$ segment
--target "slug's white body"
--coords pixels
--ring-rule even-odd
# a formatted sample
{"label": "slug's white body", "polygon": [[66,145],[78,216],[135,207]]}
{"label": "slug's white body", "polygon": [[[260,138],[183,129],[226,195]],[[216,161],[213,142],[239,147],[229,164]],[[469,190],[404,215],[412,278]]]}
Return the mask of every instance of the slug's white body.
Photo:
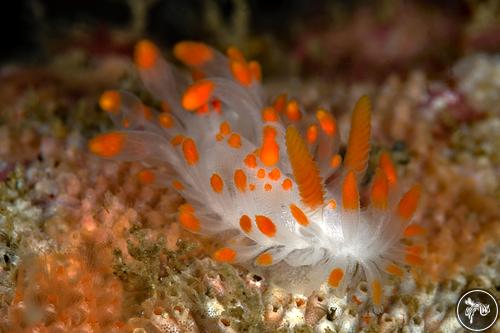
{"label": "slug's white body", "polygon": [[[404,274],[399,264],[415,264],[420,260],[418,247],[401,243],[403,236],[412,237],[424,230],[409,223],[416,206],[419,192],[417,186],[406,193],[400,201],[396,201],[396,175],[387,154],[382,159],[371,190],[372,205],[362,211],[357,186],[366,168],[369,150],[370,124],[370,105],[367,98],[362,98],[356,107],[344,164],[338,154],[339,138],[334,119],[327,111],[319,110],[315,118],[302,114],[295,100],[283,104],[283,97],[266,110],[261,92],[259,67],[253,62],[248,63],[235,49],[228,51],[229,58],[200,43],[184,42],[177,45],[173,54],[203,76],[202,80],[192,81],[160,58],[158,50],[150,42],[144,41],[137,45],[136,60],[140,74],[147,89],[169,111],[157,112],[143,105],[140,100],[128,93],[106,92],[99,102],[122,130],[95,137],[89,144],[90,150],[103,157],[121,160],[140,160],[149,168],[140,176],[146,182],[154,182],[161,186],[173,186],[188,202],[179,209],[179,219],[182,225],[193,232],[203,234],[223,234],[228,238],[226,246],[215,252],[214,259],[229,262],[253,262],[258,266],[284,265],[291,269],[295,267],[320,284],[325,281],[342,292],[357,278],[367,278],[374,305],[380,305],[385,272],[395,275]],[[306,134],[307,142],[302,141],[299,131]]]}

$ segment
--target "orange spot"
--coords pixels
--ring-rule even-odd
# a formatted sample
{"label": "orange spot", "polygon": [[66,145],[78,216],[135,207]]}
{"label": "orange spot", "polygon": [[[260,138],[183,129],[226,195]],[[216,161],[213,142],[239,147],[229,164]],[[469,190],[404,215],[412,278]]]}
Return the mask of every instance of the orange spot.
{"label": "orange spot", "polygon": [[261,179],[265,178],[265,170],[261,168],[261,170],[260,168],[257,172],[257,177]]}
{"label": "orange spot", "polygon": [[242,215],[240,218],[239,225],[240,223],[240,228],[247,234],[251,232],[252,228],[252,223],[250,217],[246,215]]}
{"label": "orange spot", "polygon": [[138,68],[143,69],[150,69],[155,66],[157,61],[159,57],[159,51],[157,47],[151,42],[147,40],[142,40],[136,44],[134,56],[135,62]]}
{"label": "orange spot", "polygon": [[169,128],[173,127],[174,121],[173,122],[173,117],[168,113],[160,113],[158,116],[158,120],[161,126],[165,128]]}
{"label": "orange spot", "polygon": [[312,144],[316,142],[318,138],[318,128],[315,124],[311,125],[307,128],[306,137],[309,144]]}
{"label": "orange spot", "polygon": [[190,138],[187,138],[183,141],[182,146],[183,152],[185,161],[186,161],[188,165],[194,165],[198,162],[199,158],[197,149],[194,140]]}
{"label": "orange spot", "polygon": [[130,122],[128,118],[124,118],[122,122],[122,126],[125,128],[129,128],[130,126]]}
{"label": "orange spot", "polygon": [[272,264],[273,260],[273,258],[271,254],[266,252],[261,254],[256,258],[256,264],[260,266],[268,266]]}
{"label": "orange spot", "polygon": [[145,185],[153,183],[155,179],[155,177],[154,173],[150,170],[141,170],[137,175],[137,177],[140,183]]}
{"label": "orange spot", "polygon": [[422,254],[423,250],[423,246],[419,245],[409,245],[411,246],[407,246],[405,250],[407,252],[405,253],[412,254],[418,256],[419,256]]}
{"label": "orange spot", "polygon": [[224,135],[229,135],[231,132],[231,128],[228,122],[226,121],[225,121],[221,123],[219,129],[220,134]]}
{"label": "orange spot", "polygon": [[372,298],[373,304],[377,306],[381,304],[382,296],[382,288],[379,280],[374,280],[371,285]]}
{"label": "orange spot", "polygon": [[422,235],[426,233],[426,229],[423,227],[419,225],[415,224],[409,224],[404,231],[404,237],[412,237]]}
{"label": "orange spot", "polygon": [[371,190],[371,202],[373,206],[378,209],[386,209],[388,204],[388,184],[387,179],[383,171],[378,168],[375,174],[374,179]]}
{"label": "orange spot", "polygon": [[351,127],[349,135],[347,150],[344,161],[344,165],[348,170],[352,170],[357,174],[362,172],[366,169],[370,147],[371,123],[371,104],[369,99],[367,96],[363,96],[358,101],[354,109],[351,120]]}
{"label": "orange spot", "polygon": [[111,113],[118,113],[121,103],[121,97],[119,92],[112,90],[108,90],[110,91],[105,91],[101,96],[99,100],[99,106],[105,111]]}
{"label": "orange spot", "polygon": [[335,119],[333,117],[330,113],[323,109],[319,109],[316,114],[316,116],[324,133],[329,136],[334,136],[337,130],[336,125]]}
{"label": "orange spot", "polygon": [[197,109],[206,104],[212,95],[214,88],[214,82],[207,80],[201,80],[194,83],[187,88],[182,97],[182,106],[189,111],[193,111]]}
{"label": "orange spot", "polygon": [[214,252],[213,259],[219,262],[233,263],[236,257],[236,252],[232,249],[227,247],[223,247]]}
{"label": "orange spot", "polygon": [[101,157],[108,158],[114,157],[122,151],[124,143],[125,138],[125,134],[118,132],[112,132],[99,135],[90,140],[88,146],[90,151],[95,154]]}
{"label": "orange spot", "polygon": [[342,156],[341,158],[340,154],[336,154],[331,158],[330,162],[330,166],[332,169],[336,169],[341,165],[342,161]]}
{"label": "orange spot", "polygon": [[308,207],[313,209],[320,205],[322,205],[324,201],[323,196],[324,192],[322,182],[318,168],[309,151],[296,129],[291,126],[287,128],[286,135],[286,141],[287,151],[295,180],[298,185],[301,198],[303,203]]}
{"label": "orange spot", "polygon": [[420,266],[423,264],[423,260],[420,256],[409,253],[405,255],[405,262],[410,265],[416,266]]}
{"label": "orange spot", "polygon": [[211,175],[210,182],[213,191],[218,193],[222,192],[223,188],[223,181],[221,177],[217,174],[215,173]]}
{"label": "orange spot", "polygon": [[229,146],[233,147],[231,148],[236,148],[236,149],[241,147],[241,139],[240,135],[236,133],[232,133],[229,138],[228,141]]}
{"label": "orange spot", "polygon": [[203,43],[191,41],[185,41],[177,43],[174,47],[173,52],[175,57],[188,66],[200,66],[212,60],[214,55],[212,50],[208,46]]}
{"label": "orange spot", "polygon": [[268,176],[271,180],[275,180],[275,181],[279,179],[281,175],[280,170],[278,168],[274,168],[271,172],[269,172]]}
{"label": "orange spot", "polygon": [[268,183],[267,182],[264,186],[264,190],[268,192],[272,190],[272,185]]}
{"label": "orange spot", "polygon": [[344,274],[343,270],[339,268],[334,268],[330,273],[328,280],[329,285],[334,288],[337,288],[340,284],[340,283],[343,278]]}
{"label": "orange spot", "polygon": [[272,220],[265,216],[261,215],[256,215],[255,217],[258,229],[265,235],[269,237],[274,237],[276,233],[276,227]]}
{"label": "orange spot", "polygon": [[337,204],[336,200],[332,199],[330,201],[329,199],[328,206],[331,209],[336,209],[337,205]]}
{"label": "orange spot", "polygon": [[246,62],[245,62],[238,60],[232,60],[230,63],[230,68],[234,78],[236,80],[242,85],[244,86],[248,86],[251,84],[252,80],[252,74]]}
{"label": "orange spot", "polygon": [[174,189],[179,190],[179,191],[184,189],[184,188],[183,184],[179,181],[177,180],[173,180],[172,183],[172,187],[173,185]]}
{"label": "orange spot", "polygon": [[398,205],[398,214],[400,218],[407,221],[411,219],[417,207],[421,192],[420,185],[416,184],[407,192],[403,196],[400,201]]}
{"label": "orange spot", "polygon": [[198,232],[200,229],[200,223],[199,221],[194,214],[194,208],[189,204],[184,204],[179,207],[179,220],[182,226],[187,229],[193,232]]}
{"label": "orange spot", "polygon": [[186,138],[182,135],[180,134],[173,137],[170,142],[174,147],[180,145],[184,140]]}
{"label": "orange spot", "polygon": [[305,213],[298,207],[294,204],[290,204],[290,210],[293,216],[297,222],[298,223],[303,226],[307,226],[309,225],[309,221]]}
{"label": "orange spot", "polygon": [[222,134],[218,133],[217,133],[215,137],[216,139],[216,141],[222,141],[224,138]]}
{"label": "orange spot", "polygon": [[359,195],[357,187],[356,178],[353,171],[349,171],[344,180],[342,187],[343,208],[347,210],[359,210]]}
{"label": "orange spot", "polygon": [[271,122],[278,121],[279,119],[277,112],[275,111],[273,107],[268,107],[270,106],[266,107],[262,110],[262,120],[265,122]]}
{"label": "orange spot", "polygon": [[275,100],[273,104],[273,106],[277,113],[279,113],[283,112],[286,105],[287,99],[287,94],[280,94]]}
{"label": "orange spot", "polygon": [[286,105],[285,113],[287,117],[290,121],[298,121],[302,118],[301,113],[297,101],[292,99],[293,100],[288,101]]}
{"label": "orange spot", "polygon": [[386,176],[389,186],[392,187],[396,185],[397,181],[397,174],[394,165],[388,152],[383,152],[380,157],[379,163],[379,167],[383,170]]}
{"label": "orange spot", "polygon": [[231,46],[227,49],[226,53],[228,57],[232,60],[245,61],[245,58],[242,52],[237,47]]}
{"label": "orange spot", "polygon": [[282,188],[286,191],[290,190],[292,186],[292,181],[288,178],[286,179],[282,182]]}
{"label": "orange spot", "polygon": [[263,132],[263,141],[262,146],[260,150],[260,160],[267,166],[271,166],[276,164],[279,160],[279,147],[275,140],[276,134],[276,130],[269,126],[265,126]]}
{"label": "orange spot", "polygon": [[402,277],[404,273],[404,271],[398,266],[392,263],[386,267],[386,271],[390,274],[400,277]]}
{"label": "orange spot", "polygon": [[247,183],[247,179],[246,175],[243,170],[239,169],[236,169],[234,173],[234,182],[237,188],[240,192],[245,192]]}
{"label": "orange spot", "polygon": [[257,165],[257,161],[255,155],[251,154],[250,154],[246,156],[244,160],[245,165],[250,168],[255,168]]}
{"label": "orange spot", "polygon": [[254,186],[256,185],[252,183],[248,185],[250,186],[249,187],[250,191],[254,191],[256,186]]}
{"label": "orange spot", "polygon": [[262,80],[262,73],[260,64],[256,61],[250,61],[248,65],[249,69],[250,72],[253,79],[253,80],[260,81]]}

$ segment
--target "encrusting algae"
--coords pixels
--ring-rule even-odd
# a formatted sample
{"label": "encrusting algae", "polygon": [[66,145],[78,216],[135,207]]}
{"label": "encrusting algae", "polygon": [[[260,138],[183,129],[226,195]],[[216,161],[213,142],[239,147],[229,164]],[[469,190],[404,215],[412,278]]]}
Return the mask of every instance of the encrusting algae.
{"label": "encrusting algae", "polygon": [[[461,332],[452,310],[462,290],[474,287],[491,289],[498,285],[495,237],[498,233],[498,209],[495,205],[496,188],[477,189],[482,180],[468,181],[464,174],[474,169],[473,163],[458,164],[479,155],[494,161],[495,151],[470,148],[465,138],[470,133],[486,148],[494,123],[486,126],[488,118],[468,126],[447,105],[425,102],[425,77],[416,74],[403,83],[393,78],[380,91],[372,90],[373,114],[368,98],[362,98],[352,115],[333,114],[322,106],[312,115],[300,105],[301,95],[290,98],[282,94],[269,103],[262,99],[261,72],[257,63],[246,60],[238,50],[231,48],[227,58],[203,44],[190,42],[174,49],[174,55],[191,68],[194,81],[163,61],[155,45],[143,42],[147,55],[136,60],[150,94],[143,103],[128,93],[111,90],[101,95],[100,105],[123,132],[115,130],[101,141],[91,140],[91,150],[105,157],[146,157],[134,163],[106,161],[84,152],[85,138],[110,128],[86,101],[78,105],[94,112],[85,122],[59,112],[27,114],[23,131],[7,122],[0,130],[4,138],[0,152],[9,162],[1,167],[0,208],[1,281],[0,330],[8,332],[388,332]],[[332,261],[323,275],[313,276],[315,254],[289,251],[279,241],[283,235],[293,236],[289,248],[316,238],[314,229],[347,216],[373,227],[376,216],[387,218],[380,228],[399,240],[398,233],[411,237],[403,241],[402,254],[386,266],[388,273],[379,274],[358,264],[356,273]],[[437,119],[459,118],[458,122],[430,124],[424,116],[405,117],[412,112],[426,112],[429,107]],[[336,108],[350,108],[362,93],[353,88]],[[390,217],[412,221],[408,228],[396,231]],[[18,136],[30,144],[16,152],[13,144]],[[130,141],[130,132],[147,135],[147,141]],[[451,138],[431,141],[454,125]],[[390,143],[401,140],[389,150],[381,150],[376,142]],[[230,224],[222,218],[242,206]],[[450,157],[439,152],[449,146],[457,153]],[[47,132],[43,125],[47,120],[59,130]],[[423,186],[412,186],[404,179],[418,179]],[[206,162],[219,157],[219,170]],[[20,161],[35,160],[21,168],[13,166]],[[313,212],[320,209],[329,212],[328,219]],[[242,255],[247,253],[251,263],[243,267]],[[313,293],[301,293],[304,280]],[[353,238],[342,228],[333,233]],[[376,239],[386,239],[386,232],[371,235]],[[353,119],[352,135],[347,132],[349,119]],[[409,243],[416,236],[428,242]],[[418,267],[409,273],[406,262]],[[415,210],[419,195],[423,209]],[[208,239],[193,234],[216,234]],[[346,138],[346,151],[339,136]],[[286,261],[307,265],[295,267]],[[42,97],[37,108],[46,106]],[[220,211],[212,208],[227,203]],[[370,137],[376,138],[370,149]]]}

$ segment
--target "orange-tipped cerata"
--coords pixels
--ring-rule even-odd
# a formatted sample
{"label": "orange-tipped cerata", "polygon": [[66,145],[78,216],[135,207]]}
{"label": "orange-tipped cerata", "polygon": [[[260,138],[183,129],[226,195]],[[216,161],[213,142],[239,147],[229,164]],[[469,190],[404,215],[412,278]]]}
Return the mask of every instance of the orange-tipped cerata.
{"label": "orange-tipped cerata", "polygon": [[324,192],[322,182],[317,165],[313,159],[299,133],[295,128],[291,126],[287,128],[286,135],[286,140],[287,152],[295,180],[299,188],[299,192],[303,203],[308,207],[313,209],[324,203]]}
{"label": "orange-tipped cerata", "polygon": [[388,183],[390,187],[392,187],[396,185],[397,181],[397,173],[391,158],[388,152],[383,152],[380,157],[379,163],[379,167],[383,170],[387,178]]}
{"label": "orange-tipped cerata", "polygon": [[367,96],[363,96],[358,101],[354,109],[351,120],[351,126],[346,154],[344,161],[344,165],[347,170],[351,170],[358,174],[364,172],[366,168],[368,160],[368,156],[370,151],[371,119],[371,102]]}
{"label": "orange-tipped cerata", "polygon": [[187,88],[182,97],[182,105],[186,110],[193,111],[201,107],[207,103],[212,95],[214,88],[214,82],[207,80],[201,80],[197,81]]}
{"label": "orange-tipped cerata", "polygon": [[421,188],[419,184],[415,184],[409,191],[404,194],[400,201],[398,205],[398,216],[404,220],[410,220],[412,217],[418,205],[419,200],[421,192]]}
{"label": "orange-tipped cerata", "polygon": [[385,173],[381,169],[377,169],[375,175],[371,190],[371,202],[372,206],[378,209],[386,209],[388,204],[388,182]]}
{"label": "orange-tipped cerata", "polygon": [[344,210],[358,210],[360,205],[360,201],[359,194],[357,187],[357,181],[353,171],[349,171],[345,177],[342,186],[342,202]]}
{"label": "orange-tipped cerata", "polygon": [[214,56],[214,53],[210,47],[203,43],[190,41],[183,41],[178,43],[174,46],[173,53],[175,57],[188,66],[200,66],[212,60]]}
{"label": "orange-tipped cerata", "polygon": [[138,68],[143,69],[150,69],[155,66],[159,57],[159,51],[157,47],[150,41],[146,40],[142,40],[136,44],[134,56],[135,62]]}
{"label": "orange-tipped cerata", "polygon": [[99,100],[99,106],[104,110],[107,112],[112,113],[118,113],[119,111],[120,106],[121,102],[121,97],[119,92],[114,90],[109,90],[104,92],[101,96]]}
{"label": "orange-tipped cerata", "polygon": [[111,158],[116,156],[122,151],[125,138],[125,134],[118,132],[111,132],[99,135],[90,140],[88,146],[90,151],[95,154],[101,157],[107,158]]}

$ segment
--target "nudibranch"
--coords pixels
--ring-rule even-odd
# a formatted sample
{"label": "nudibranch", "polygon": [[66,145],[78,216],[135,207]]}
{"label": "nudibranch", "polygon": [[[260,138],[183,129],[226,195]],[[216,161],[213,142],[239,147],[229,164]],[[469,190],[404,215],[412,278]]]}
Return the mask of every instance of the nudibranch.
{"label": "nudibranch", "polygon": [[166,62],[153,42],[142,40],[135,47],[135,63],[145,87],[158,102],[158,107],[147,106],[129,92],[105,91],[98,102],[115,123],[117,130],[96,136],[89,143],[90,152],[104,158],[125,161],[141,161],[145,167],[137,176],[142,183],[171,187],[187,200],[178,209],[178,221],[185,229],[198,234],[218,234],[231,235],[225,245],[213,253],[214,260],[230,263],[250,263],[263,267],[279,264],[293,268],[306,268],[317,280],[318,286],[324,282],[344,294],[358,279],[366,279],[373,306],[380,307],[383,301],[384,286],[389,276],[402,276],[408,266],[422,264],[422,248],[416,241],[426,229],[411,221],[422,193],[418,184],[402,190],[396,170],[388,152],[382,153],[367,193],[369,203],[361,205],[360,183],[367,168],[370,149],[371,123],[371,104],[368,97],[362,96],[354,107],[345,156],[339,153],[340,137],[335,117],[323,107],[312,113],[306,113],[297,101],[284,94],[267,103],[263,97],[260,65],[255,61],[248,61],[238,49],[230,47],[225,55],[200,42],[184,41],[174,46],[173,55],[190,70],[184,72]]}

